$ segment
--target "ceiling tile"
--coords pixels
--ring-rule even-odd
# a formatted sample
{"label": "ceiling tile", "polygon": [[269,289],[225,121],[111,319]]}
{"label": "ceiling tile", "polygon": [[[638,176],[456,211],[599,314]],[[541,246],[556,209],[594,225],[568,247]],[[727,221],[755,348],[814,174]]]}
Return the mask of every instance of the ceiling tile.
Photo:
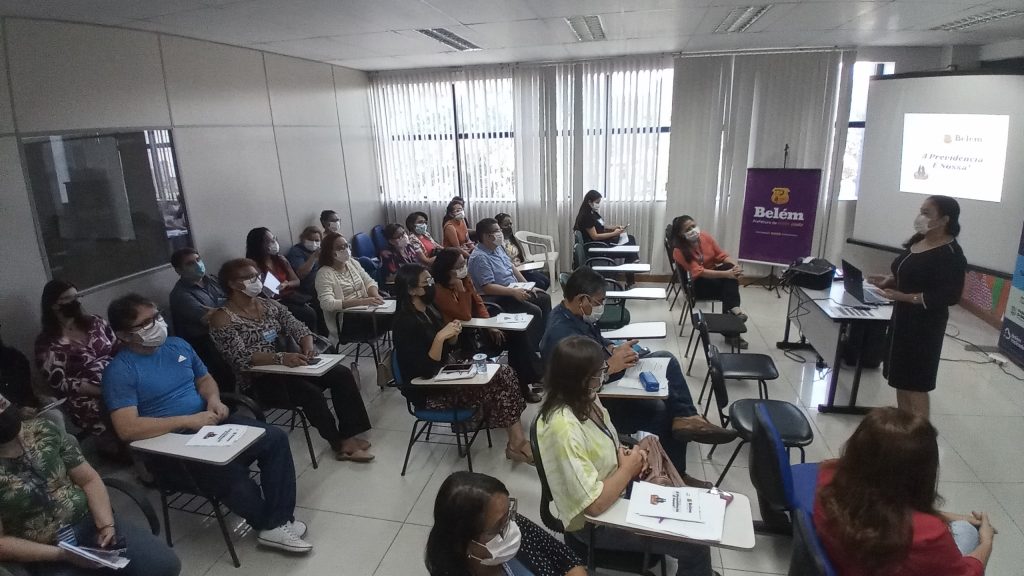
{"label": "ceiling tile", "polygon": [[766,15],[774,18],[762,18],[750,28],[754,31],[810,31],[835,29],[852,20],[879,7],[876,2],[806,2],[775,8]]}
{"label": "ceiling tile", "polygon": [[210,8],[167,15],[134,22],[132,26],[232,44],[244,44],[309,37],[314,35],[305,32],[297,22],[290,23],[280,15],[272,17],[254,3],[245,2],[224,7]]}
{"label": "ceiling tile", "polygon": [[261,50],[320,61],[330,61],[344,59],[357,59],[377,57],[381,55],[358,44],[344,44],[329,38],[319,37],[313,38],[249,44],[250,47]]}
{"label": "ceiling tile", "polygon": [[901,30],[919,28],[923,22],[935,20],[933,19],[957,12],[963,9],[963,3],[929,1],[899,1],[880,6],[873,10],[863,13],[841,26],[842,29],[876,30]]}
{"label": "ceiling tile", "polygon": [[334,37],[332,40],[350,46],[362,48],[376,56],[395,56],[442,53],[454,50],[413,30],[393,32],[382,32]]}
{"label": "ceiling tile", "polygon": [[680,2],[676,0],[525,0],[529,7],[540,17],[566,17],[576,15],[584,15],[666,9],[671,9],[679,7]]}
{"label": "ceiling tile", "polygon": [[564,19],[526,20],[467,25],[469,32],[464,35],[467,39],[484,48],[504,48],[522,46],[532,46],[558,44],[577,41],[576,37]]}
{"label": "ceiling tile", "polygon": [[756,33],[728,34],[711,34],[692,36],[686,46],[683,52],[695,52],[729,50],[746,50],[776,48],[811,47],[820,47],[834,45],[825,39],[825,35],[821,32],[760,32]]}
{"label": "ceiling tile", "polygon": [[412,66],[402,58],[394,57],[380,57],[375,58],[330,61],[331,64],[358,70],[369,71],[407,68]]}
{"label": "ceiling tile", "polygon": [[538,17],[531,7],[523,0],[423,0],[428,4],[440,11],[464,24],[475,24],[493,22],[502,22],[534,19]]}
{"label": "ceiling tile", "polygon": [[707,9],[703,8],[687,8],[683,9],[614,13],[600,15],[608,38],[613,40],[647,38],[667,36],[690,35],[697,30]]}

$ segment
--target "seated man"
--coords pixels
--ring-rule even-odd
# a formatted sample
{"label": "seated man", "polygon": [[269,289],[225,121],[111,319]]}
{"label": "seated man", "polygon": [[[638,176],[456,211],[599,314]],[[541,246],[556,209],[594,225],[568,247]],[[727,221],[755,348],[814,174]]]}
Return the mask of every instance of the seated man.
{"label": "seated man", "polygon": [[[108,309],[108,317],[115,333],[124,346],[107,367],[102,380],[103,398],[118,436],[128,442],[182,430],[195,431],[203,426],[230,423],[263,428],[266,433],[229,465],[217,466],[193,462],[172,462],[155,458],[150,459],[152,472],[163,477],[178,474],[176,464],[184,465],[201,489],[220,498],[228,508],[242,517],[256,530],[260,544],[290,552],[310,552],[313,546],[301,538],[306,530],[305,524],[294,520],[296,493],[295,471],[287,436],[281,429],[250,418],[232,415],[220,399],[217,383],[187,342],[176,337],[167,338],[167,327],[154,303],[136,294],[130,294],[112,301]],[[259,464],[262,488],[249,477],[249,466],[254,460]]]}
{"label": "seated man", "polygon": [[[598,342],[605,348],[610,382],[623,377],[625,370],[638,362],[638,356],[632,347],[637,341],[633,340],[618,346],[603,336],[596,325],[603,311],[605,296],[605,282],[601,275],[587,267],[579,267],[569,278],[565,285],[562,302],[553,309],[547,327],[540,344],[541,355],[546,361],[559,341],[573,335],[585,336]],[[670,358],[666,374],[670,396],[664,401],[671,421],[671,435],[680,443],[691,441],[709,444],[728,443],[737,437],[737,432],[713,425],[697,412],[678,360],[668,351],[651,352],[648,358]],[[630,400],[622,402],[619,410],[613,410],[614,401],[604,402],[615,420],[616,414],[634,420],[641,418],[628,412],[641,407],[643,401]],[[672,458],[680,473],[684,475],[685,457]],[[671,442],[662,437],[666,450],[672,456]],[[646,430],[657,434],[657,430]],[[681,451],[685,453],[685,445]]]}
{"label": "seated man", "polygon": [[341,233],[341,229],[340,218],[337,212],[332,210],[323,210],[320,214],[319,219],[325,234],[330,232]]}
{"label": "seated man", "polygon": [[217,278],[207,274],[204,262],[195,248],[187,247],[175,251],[170,258],[172,266],[180,278],[170,293],[169,302],[172,325],[175,334],[186,341],[193,348],[218,384],[224,391],[232,391],[236,389],[235,377],[229,366],[214,345],[209,335],[208,315],[211,311],[224,305],[226,296]]}
{"label": "seated man", "polygon": [[515,269],[503,246],[504,236],[497,221],[492,218],[486,218],[477,223],[476,230],[478,243],[468,260],[469,274],[478,292],[484,297],[489,296],[508,313],[529,313],[535,317],[526,332],[536,347],[539,342],[551,310],[550,296],[545,292],[536,288],[529,290],[509,286],[514,283],[527,281],[520,272]]}

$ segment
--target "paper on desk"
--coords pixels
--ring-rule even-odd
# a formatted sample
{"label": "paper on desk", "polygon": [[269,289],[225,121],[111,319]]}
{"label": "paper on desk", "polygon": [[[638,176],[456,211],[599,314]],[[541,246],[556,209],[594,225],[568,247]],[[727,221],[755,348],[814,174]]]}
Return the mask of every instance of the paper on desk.
{"label": "paper on desk", "polygon": [[699,493],[707,490],[687,487],[672,487],[662,486],[647,482],[634,482],[629,503],[629,511],[642,516],[671,519],[690,522],[701,522],[701,513],[699,501]]}
{"label": "paper on desk", "polygon": [[[701,522],[691,522],[669,519],[662,519],[638,514],[633,511],[632,500],[626,514],[626,523],[652,531],[665,532],[697,540],[714,541],[721,541],[723,533],[726,501],[716,494],[711,494],[702,489],[699,494],[699,503],[701,514]],[[637,485],[634,485],[633,498],[635,498]]]}
{"label": "paper on desk", "polygon": [[626,232],[621,232],[623,233],[620,233],[619,237],[616,243],[618,245],[623,245],[627,244],[629,240],[628,235]]}
{"label": "paper on desk", "polygon": [[648,371],[652,372],[658,379],[659,383],[659,388],[664,388],[667,384],[667,367],[671,358],[643,358],[638,361],[636,365],[627,369],[622,378],[617,381],[608,384],[613,385],[644,390],[644,386],[639,379],[640,372]]}
{"label": "paper on desk", "polygon": [[532,290],[536,286],[536,282],[514,282],[508,285],[509,288],[517,288],[527,290]]}
{"label": "paper on desk", "polygon": [[273,295],[279,294],[279,288],[281,283],[273,274],[268,272],[263,280],[263,287],[267,290]]}
{"label": "paper on desk", "polygon": [[120,556],[118,552],[111,550],[96,549],[76,546],[60,540],[58,547],[90,561],[102,567],[115,570],[119,570],[130,564],[130,559]]}
{"label": "paper on desk", "polygon": [[497,323],[515,323],[528,322],[530,315],[526,313],[500,313],[497,317]]}
{"label": "paper on desk", "polygon": [[199,446],[222,447],[231,446],[243,436],[245,431],[245,426],[239,425],[220,425],[216,426],[204,426],[190,439],[186,443],[187,446]]}

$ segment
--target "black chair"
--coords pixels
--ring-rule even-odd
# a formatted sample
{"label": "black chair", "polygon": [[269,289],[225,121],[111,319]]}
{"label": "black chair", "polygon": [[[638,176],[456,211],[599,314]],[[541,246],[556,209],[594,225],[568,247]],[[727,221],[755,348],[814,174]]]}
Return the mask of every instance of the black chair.
{"label": "black chair", "polygon": [[[466,456],[468,469],[472,473],[471,447],[482,428],[485,430],[489,448],[493,447],[486,411],[482,407],[476,406],[461,407],[457,405],[442,409],[430,409],[418,407],[409,399],[411,384],[404,381],[400,373],[397,350],[392,350],[390,359],[392,373],[396,385],[406,398],[408,411],[415,419],[400,475],[405,476],[412,447],[417,442],[452,445],[450,442],[432,442],[430,438],[434,424],[446,424],[451,426],[452,434],[437,434],[448,437],[454,436],[459,456]],[[470,426],[477,417],[480,421],[472,431]],[[421,386],[416,392],[421,393],[425,390],[429,391],[429,387]],[[425,438],[420,440],[425,433]]]}
{"label": "black chair", "polygon": [[691,333],[686,347],[684,356],[689,356],[690,358],[686,374],[690,374],[696,356],[697,348],[693,343],[698,324],[698,315],[702,316],[709,334],[719,334],[726,338],[732,353],[739,353],[741,350],[734,339],[747,332],[746,323],[736,315],[729,313],[705,313],[700,310],[694,310],[691,314]]}
{"label": "black chair", "polygon": [[664,247],[670,270],[670,279],[666,286],[666,301],[671,300],[669,311],[671,312],[678,300],[679,295],[681,291],[681,286],[679,282],[677,271],[677,265],[673,257],[673,242],[671,237],[672,229],[672,225],[668,224],[665,230]]}
{"label": "black chair", "polygon": [[[626,300],[621,298],[606,298],[604,312],[596,325],[601,330],[613,330],[621,328],[629,324],[631,319],[630,314],[626,306]],[[605,277],[606,291],[625,291],[624,287],[616,281]]]}
{"label": "black chair", "polygon": [[[788,402],[775,400],[739,399],[730,404],[725,380],[722,376],[722,368],[719,354],[716,347],[712,346],[709,361],[709,373],[711,384],[708,406],[713,398],[718,408],[720,422],[723,427],[730,426],[739,433],[740,440],[715,485],[720,485],[744,445],[752,439],[755,419],[755,407],[763,405],[777,424],[783,444],[787,448],[799,448],[802,462],[806,461],[804,447],[813,442],[813,430],[810,423],[798,407]],[[708,459],[713,455],[717,445],[708,452]],[[728,415],[724,412],[728,405]]]}
{"label": "black chair", "polygon": [[145,518],[152,534],[157,537],[160,533],[160,523],[155,510],[149,500],[145,492],[136,485],[121,479],[110,477],[103,477],[102,480],[108,490],[114,490],[123,494],[133,501]]}
{"label": "black chair", "polygon": [[[757,380],[759,388],[759,398],[768,399],[767,381],[777,379],[779,375],[777,368],[771,356],[765,354],[751,353],[744,354],[734,353],[718,353],[723,379],[728,380]],[[700,340],[709,368],[704,380],[697,404],[701,403],[710,378],[711,349],[710,336],[702,311],[698,310],[695,314]],[[706,415],[710,404],[710,400],[703,414]]]}
{"label": "black chair", "polygon": [[[589,256],[589,249],[596,247],[609,247],[609,244],[602,242],[584,242],[580,232],[576,231],[573,251],[574,269],[584,266],[592,267],[593,265],[614,266],[618,264],[613,258],[602,256]],[[615,272],[600,272],[605,276],[617,273]]]}
{"label": "black chair", "polygon": [[681,326],[679,335],[682,336],[683,325],[685,327],[685,320],[688,314],[692,314],[695,309],[697,303],[704,302],[711,302],[711,312],[715,312],[715,305],[722,301],[718,298],[697,298],[695,289],[691,278],[687,269],[681,266],[676,266],[675,271],[679,285],[684,296],[684,303],[677,323]]}
{"label": "black chair", "polygon": [[[564,524],[550,511],[553,500],[547,479],[537,435],[537,426],[538,416],[530,426],[530,440],[534,458],[534,463],[541,485],[540,514],[542,522],[549,530],[562,535],[566,545],[581,557],[587,557],[590,568],[599,568],[635,574],[650,575],[650,570],[661,563],[661,576],[667,576],[667,565],[664,555],[654,555],[644,552],[592,549],[579,539],[565,532]],[[588,523],[587,529],[592,530],[593,526]]]}
{"label": "black chair", "polygon": [[789,535],[792,529],[791,518],[796,511],[813,512],[819,465],[815,463],[790,464],[789,454],[770,406],[760,403],[754,407],[753,431],[751,436],[748,462],[750,478],[757,494],[762,521],[754,526],[758,531]]}
{"label": "black chair", "polygon": [[793,532],[793,544],[790,567],[788,572],[788,576],[836,576],[837,573],[829,560],[815,529],[812,516],[802,509],[794,513]]}
{"label": "black chair", "polygon": [[[350,369],[357,373],[360,358],[366,355],[361,353],[364,346],[369,348],[376,367],[380,362],[381,350],[387,345],[390,328],[390,315],[379,318],[377,313],[348,312],[349,320],[348,327],[343,330],[346,325],[342,322],[343,312],[337,312],[334,319],[339,340],[337,348],[339,354],[343,345],[355,345],[354,357],[350,365]],[[364,321],[366,316],[370,317],[368,322]]]}

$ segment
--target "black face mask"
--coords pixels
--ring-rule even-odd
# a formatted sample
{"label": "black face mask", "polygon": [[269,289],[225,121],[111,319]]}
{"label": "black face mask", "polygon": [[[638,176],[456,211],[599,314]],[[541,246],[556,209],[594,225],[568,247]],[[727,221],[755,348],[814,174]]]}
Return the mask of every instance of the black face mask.
{"label": "black face mask", "polygon": [[511,225],[506,227],[501,227],[501,230],[507,239],[511,237],[513,229]]}
{"label": "black face mask", "polygon": [[433,302],[435,298],[435,286],[431,285],[431,286],[424,287],[424,294],[421,298],[424,302],[429,304]]}
{"label": "black face mask", "polygon": [[82,306],[80,300],[76,300],[59,305],[58,309],[61,315],[67,318],[79,318],[82,314]]}
{"label": "black face mask", "polygon": [[0,413],[0,444],[9,442],[17,437],[20,433],[22,426],[22,422],[16,406],[12,405],[7,408],[3,413]]}

